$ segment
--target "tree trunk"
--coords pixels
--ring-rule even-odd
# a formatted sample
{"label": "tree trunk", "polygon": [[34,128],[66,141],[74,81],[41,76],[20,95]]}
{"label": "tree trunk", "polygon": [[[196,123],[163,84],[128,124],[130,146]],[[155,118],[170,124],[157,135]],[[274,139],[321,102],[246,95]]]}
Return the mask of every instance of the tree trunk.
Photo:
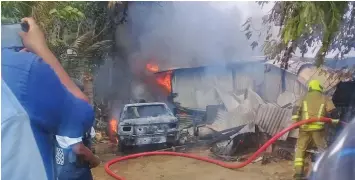
{"label": "tree trunk", "polygon": [[84,88],[84,89],[85,96],[86,94],[89,100],[89,103],[92,105],[94,105],[94,101],[93,84],[93,77],[91,73],[87,72],[85,72],[85,75],[83,80]]}

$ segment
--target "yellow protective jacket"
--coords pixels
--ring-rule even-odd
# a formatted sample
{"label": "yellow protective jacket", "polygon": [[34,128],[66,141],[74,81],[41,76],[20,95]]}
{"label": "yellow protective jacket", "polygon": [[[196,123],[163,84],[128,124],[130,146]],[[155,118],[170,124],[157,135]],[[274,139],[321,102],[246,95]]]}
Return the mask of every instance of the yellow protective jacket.
{"label": "yellow protective jacket", "polygon": [[[294,116],[293,115],[292,119],[297,121],[312,118],[327,117],[328,113],[335,109],[335,107],[331,99],[321,93],[322,92],[316,91],[310,91],[299,101],[297,103]],[[313,122],[315,123],[306,124],[301,126],[299,130],[307,131],[311,131],[320,130],[324,128],[324,122]]]}

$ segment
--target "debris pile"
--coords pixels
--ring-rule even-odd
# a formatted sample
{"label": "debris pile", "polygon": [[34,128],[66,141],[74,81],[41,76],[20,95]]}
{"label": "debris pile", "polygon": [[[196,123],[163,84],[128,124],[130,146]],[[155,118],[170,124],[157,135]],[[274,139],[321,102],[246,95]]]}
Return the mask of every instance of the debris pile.
{"label": "debris pile", "polygon": [[[230,95],[225,93],[220,96],[224,104],[226,102],[223,99],[227,100],[228,99],[226,108],[220,108],[218,109],[216,117],[212,123],[205,126],[216,131],[221,131],[226,129],[240,126],[248,124],[255,124],[262,132],[266,132],[270,135],[274,135],[282,129],[286,127],[290,122],[292,114],[292,108],[287,107],[282,109],[281,105],[285,105],[285,100],[280,100],[281,104],[277,104],[265,103],[261,97],[251,89],[247,89],[244,94],[232,94]],[[287,137],[287,135],[281,139],[285,140]],[[233,101],[237,103],[232,104]]]}
{"label": "debris pile", "polygon": [[[207,119],[212,119],[207,116],[215,116],[211,123],[199,128],[199,132],[205,132],[198,134],[205,137],[209,135],[208,132],[216,134],[216,132],[221,132],[227,137],[222,140],[214,144],[211,150],[215,155],[223,156],[235,154],[238,150],[237,149],[241,141],[238,139],[255,134],[256,131],[264,132],[271,137],[293,122],[291,121],[292,109],[291,105],[293,100],[288,94],[282,94],[280,95],[276,104],[267,103],[255,92],[250,88],[239,94],[233,93],[227,93],[216,88],[216,91],[220,99],[224,105],[224,108],[220,106],[215,106],[216,110],[213,111],[217,114],[208,113],[212,108],[206,108]],[[233,134],[227,134],[226,130],[240,126],[244,126],[240,131]],[[254,144],[250,146],[257,146],[258,143],[248,141],[244,144]],[[289,134],[286,134],[279,139],[286,140]]]}

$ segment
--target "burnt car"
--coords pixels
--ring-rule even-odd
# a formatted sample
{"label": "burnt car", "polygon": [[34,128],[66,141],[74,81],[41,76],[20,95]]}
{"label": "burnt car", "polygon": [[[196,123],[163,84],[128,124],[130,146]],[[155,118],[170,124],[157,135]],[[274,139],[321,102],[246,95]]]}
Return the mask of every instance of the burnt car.
{"label": "burnt car", "polygon": [[118,125],[119,151],[123,151],[128,147],[157,144],[165,144],[169,146],[176,144],[178,140],[179,136],[178,123],[178,119],[174,116],[172,112],[165,103],[157,102],[152,103],[143,103],[129,104],[125,105],[121,112]]}

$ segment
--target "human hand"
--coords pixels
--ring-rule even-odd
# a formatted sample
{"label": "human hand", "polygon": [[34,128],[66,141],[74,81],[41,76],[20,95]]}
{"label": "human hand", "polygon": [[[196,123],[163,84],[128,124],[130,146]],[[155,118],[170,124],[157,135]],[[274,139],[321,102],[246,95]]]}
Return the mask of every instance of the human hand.
{"label": "human hand", "polygon": [[20,32],[19,34],[22,39],[24,45],[26,49],[36,54],[39,54],[39,52],[44,50],[48,49],[48,47],[46,43],[45,35],[44,34],[40,28],[36,23],[34,19],[30,17],[26,17],[21,20],[23,23],[27,23],[29,25],[29,29],[28,32]]}
{"label": "human hand", "polygon": [[95,155],[93,159],[89,162],[90,164],[90,168],[94,168],[100,165],[101,163],[101,161],[98,156]]}

